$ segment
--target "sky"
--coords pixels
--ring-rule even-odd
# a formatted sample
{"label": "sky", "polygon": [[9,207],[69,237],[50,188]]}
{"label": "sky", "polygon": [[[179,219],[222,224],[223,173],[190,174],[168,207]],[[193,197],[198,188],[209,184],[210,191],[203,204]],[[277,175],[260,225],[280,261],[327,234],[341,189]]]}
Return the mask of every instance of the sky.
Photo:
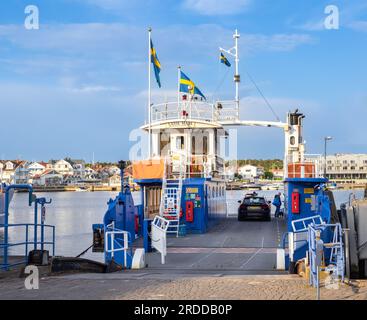
{"label": "sky", "polygon": [[[152,27],[152,38],[162,66],[161,75],[162,89],[152,82],[153,104],[176,97],[178,64],[208,98],[230,99],[234,97],[233,70],[219,63],[219,47],[229,48],[233,46],[232,32],[237,28],[241,36],[239,43],[241,84],[240,88],[241,108],[241,120],[276,120],[247,74],[254,79],[278,116],[284,121],[288,111],[298,108],[305,113],[304,138],[307,143],[307,153],[323,153],[323,140],[326,135],[334,137],[327,147],[329,153],[367,153],[367,58],[367,3],[363,0],[276,0],[147,0],[141,1],[107,0],[11,0],[0,4],[0,159],[26,159],[35,161],[69,157],[100,161],[114,161],[127,158],[134,142],[129,140],[131,132],[143,125],[147,117],[148,61],[148,27]],[[279,128],[238,128],[238,158],[282,158],[284,150],[284,134]],[[25,7],[31,4],[39,7],[39,30],[27,30],[23,24],[26,18]],[[339,10],[339,29],[327,30],[323,24],[328,15],[324,9],[329,5],[335,5]]]}

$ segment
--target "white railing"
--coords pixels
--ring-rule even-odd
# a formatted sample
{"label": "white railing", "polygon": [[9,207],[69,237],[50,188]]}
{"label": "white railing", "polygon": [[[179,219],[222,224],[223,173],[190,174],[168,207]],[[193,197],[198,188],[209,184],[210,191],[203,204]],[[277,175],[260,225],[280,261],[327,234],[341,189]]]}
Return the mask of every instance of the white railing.
{"label": "white railing", "polygon": [[152,122],[154,122],[177,119],[186,120],[194,119],[192,120],[217,121],[232,121],[239,120],[238,110],[234,101],[220,101],[213,103],[197,100],[186,101],[161,103],[152,105]]}
{"label": "white railing", "polygon": [[214,120],[217,121],[234,121],[239,120],[239,111],[235,102],[236,101],[217,101],[215,104]]}
{"label": "white railing", "polygon": [[167,120],[180,119],[185,120],[194,119],[199,120],[212,121],[214,112],[214,105],[210,103],[199,101],[193,100],[195,101],[184,101],[179,103],[177,102],[170,102],[152,105],[152,121],[155,122]]}
{"label": "white railing", "polygon": [[[107,232],[106,230],[105,237],[106,241],[105,242],[105,252],[107,253],[111,253],[111,258],[113,258],[115,253],[120,251],[124,251],[124,265],[126,268],[127,264],[127,254],[130,249],[129,246],[129,240],[130,233],[127,231],[122,230],[114,228],[114,223],[111,224],[107,226]],[[119,238],[118,237],[119,242],[115,238],[116,235],[123,235],[123,239]],[[121,244],[121,240],[123,240],[123,244]]]}
{"label": "white railing", "polygon": [[[218,171],[219,175],[223,174],[224,170],[224,161],[221,157],[213,155],[205,155],[202,154],[198,155],[173,155],[165,157],[165,177],[169,179],[174,175],[180,172],[185,172],[182,174],[182,178],[199,177],[207,178],[211,177],[212,171]],[[174,158],[177,157],[177,159]]]}
{"label": "white railing", "polygon": [[307,232],[308,228],[308,226],[312,223],[316,225],[320,225],[324,224],[324,223],[320,215],[317,215],[315,216],[299,219],[291,221],[293,232]]}

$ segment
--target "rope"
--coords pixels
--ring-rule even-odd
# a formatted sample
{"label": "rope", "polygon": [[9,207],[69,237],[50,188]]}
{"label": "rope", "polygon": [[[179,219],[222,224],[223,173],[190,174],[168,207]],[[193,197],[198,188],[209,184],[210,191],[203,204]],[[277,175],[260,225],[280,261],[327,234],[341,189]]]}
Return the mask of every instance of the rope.
{"label": "rope", "polygon": [[92,248],[94,244],[93,244],[85,250],[77,256],[75,257],[78,258],[82,256],[86,253]]}
{"label": "rope", "polygon": [[259,93],[262,97],[269,108],[277,120],[278,121],[280,121],[280,119],[276,113],[275,112],[271,105],[264,95],[263,93],[258,86],[249,73],[246,70],[246,73],[251,82],[253,83]]}

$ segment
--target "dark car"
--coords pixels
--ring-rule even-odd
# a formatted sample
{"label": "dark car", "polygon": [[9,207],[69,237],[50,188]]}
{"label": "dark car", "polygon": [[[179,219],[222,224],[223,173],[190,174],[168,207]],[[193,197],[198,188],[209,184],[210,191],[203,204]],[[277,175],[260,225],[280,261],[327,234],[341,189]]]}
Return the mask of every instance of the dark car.
{"label": "dark car", "polygon": [[237,201],[241,204],[238,209],[238,221],[242,221],[248,218],[260,218],[266,221],[271,221],[271,202],[266,201],[265,197],[258,196],[254,194],[244,196],[243,201]]}

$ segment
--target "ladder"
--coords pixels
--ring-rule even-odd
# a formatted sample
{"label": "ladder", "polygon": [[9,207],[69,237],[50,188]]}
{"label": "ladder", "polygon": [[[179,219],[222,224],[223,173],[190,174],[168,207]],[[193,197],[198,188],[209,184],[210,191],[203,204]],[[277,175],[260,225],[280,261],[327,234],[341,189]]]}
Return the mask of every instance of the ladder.
{"label": "ladder", "polygon": [[179,169],[171,172],[166,168],[172,164],[168,158],[165,159],[163,180],[162,187],[161,199],[159,215],[165,219],[170,221],[169,227],[166,233],[175,234],[178,238],[179,232],[180,222],[181,200],[183,180],[185,177],[186,166],[184,161],[181,161],[182,157],[181,156],[178,162],[180,164],[172,168]]}

